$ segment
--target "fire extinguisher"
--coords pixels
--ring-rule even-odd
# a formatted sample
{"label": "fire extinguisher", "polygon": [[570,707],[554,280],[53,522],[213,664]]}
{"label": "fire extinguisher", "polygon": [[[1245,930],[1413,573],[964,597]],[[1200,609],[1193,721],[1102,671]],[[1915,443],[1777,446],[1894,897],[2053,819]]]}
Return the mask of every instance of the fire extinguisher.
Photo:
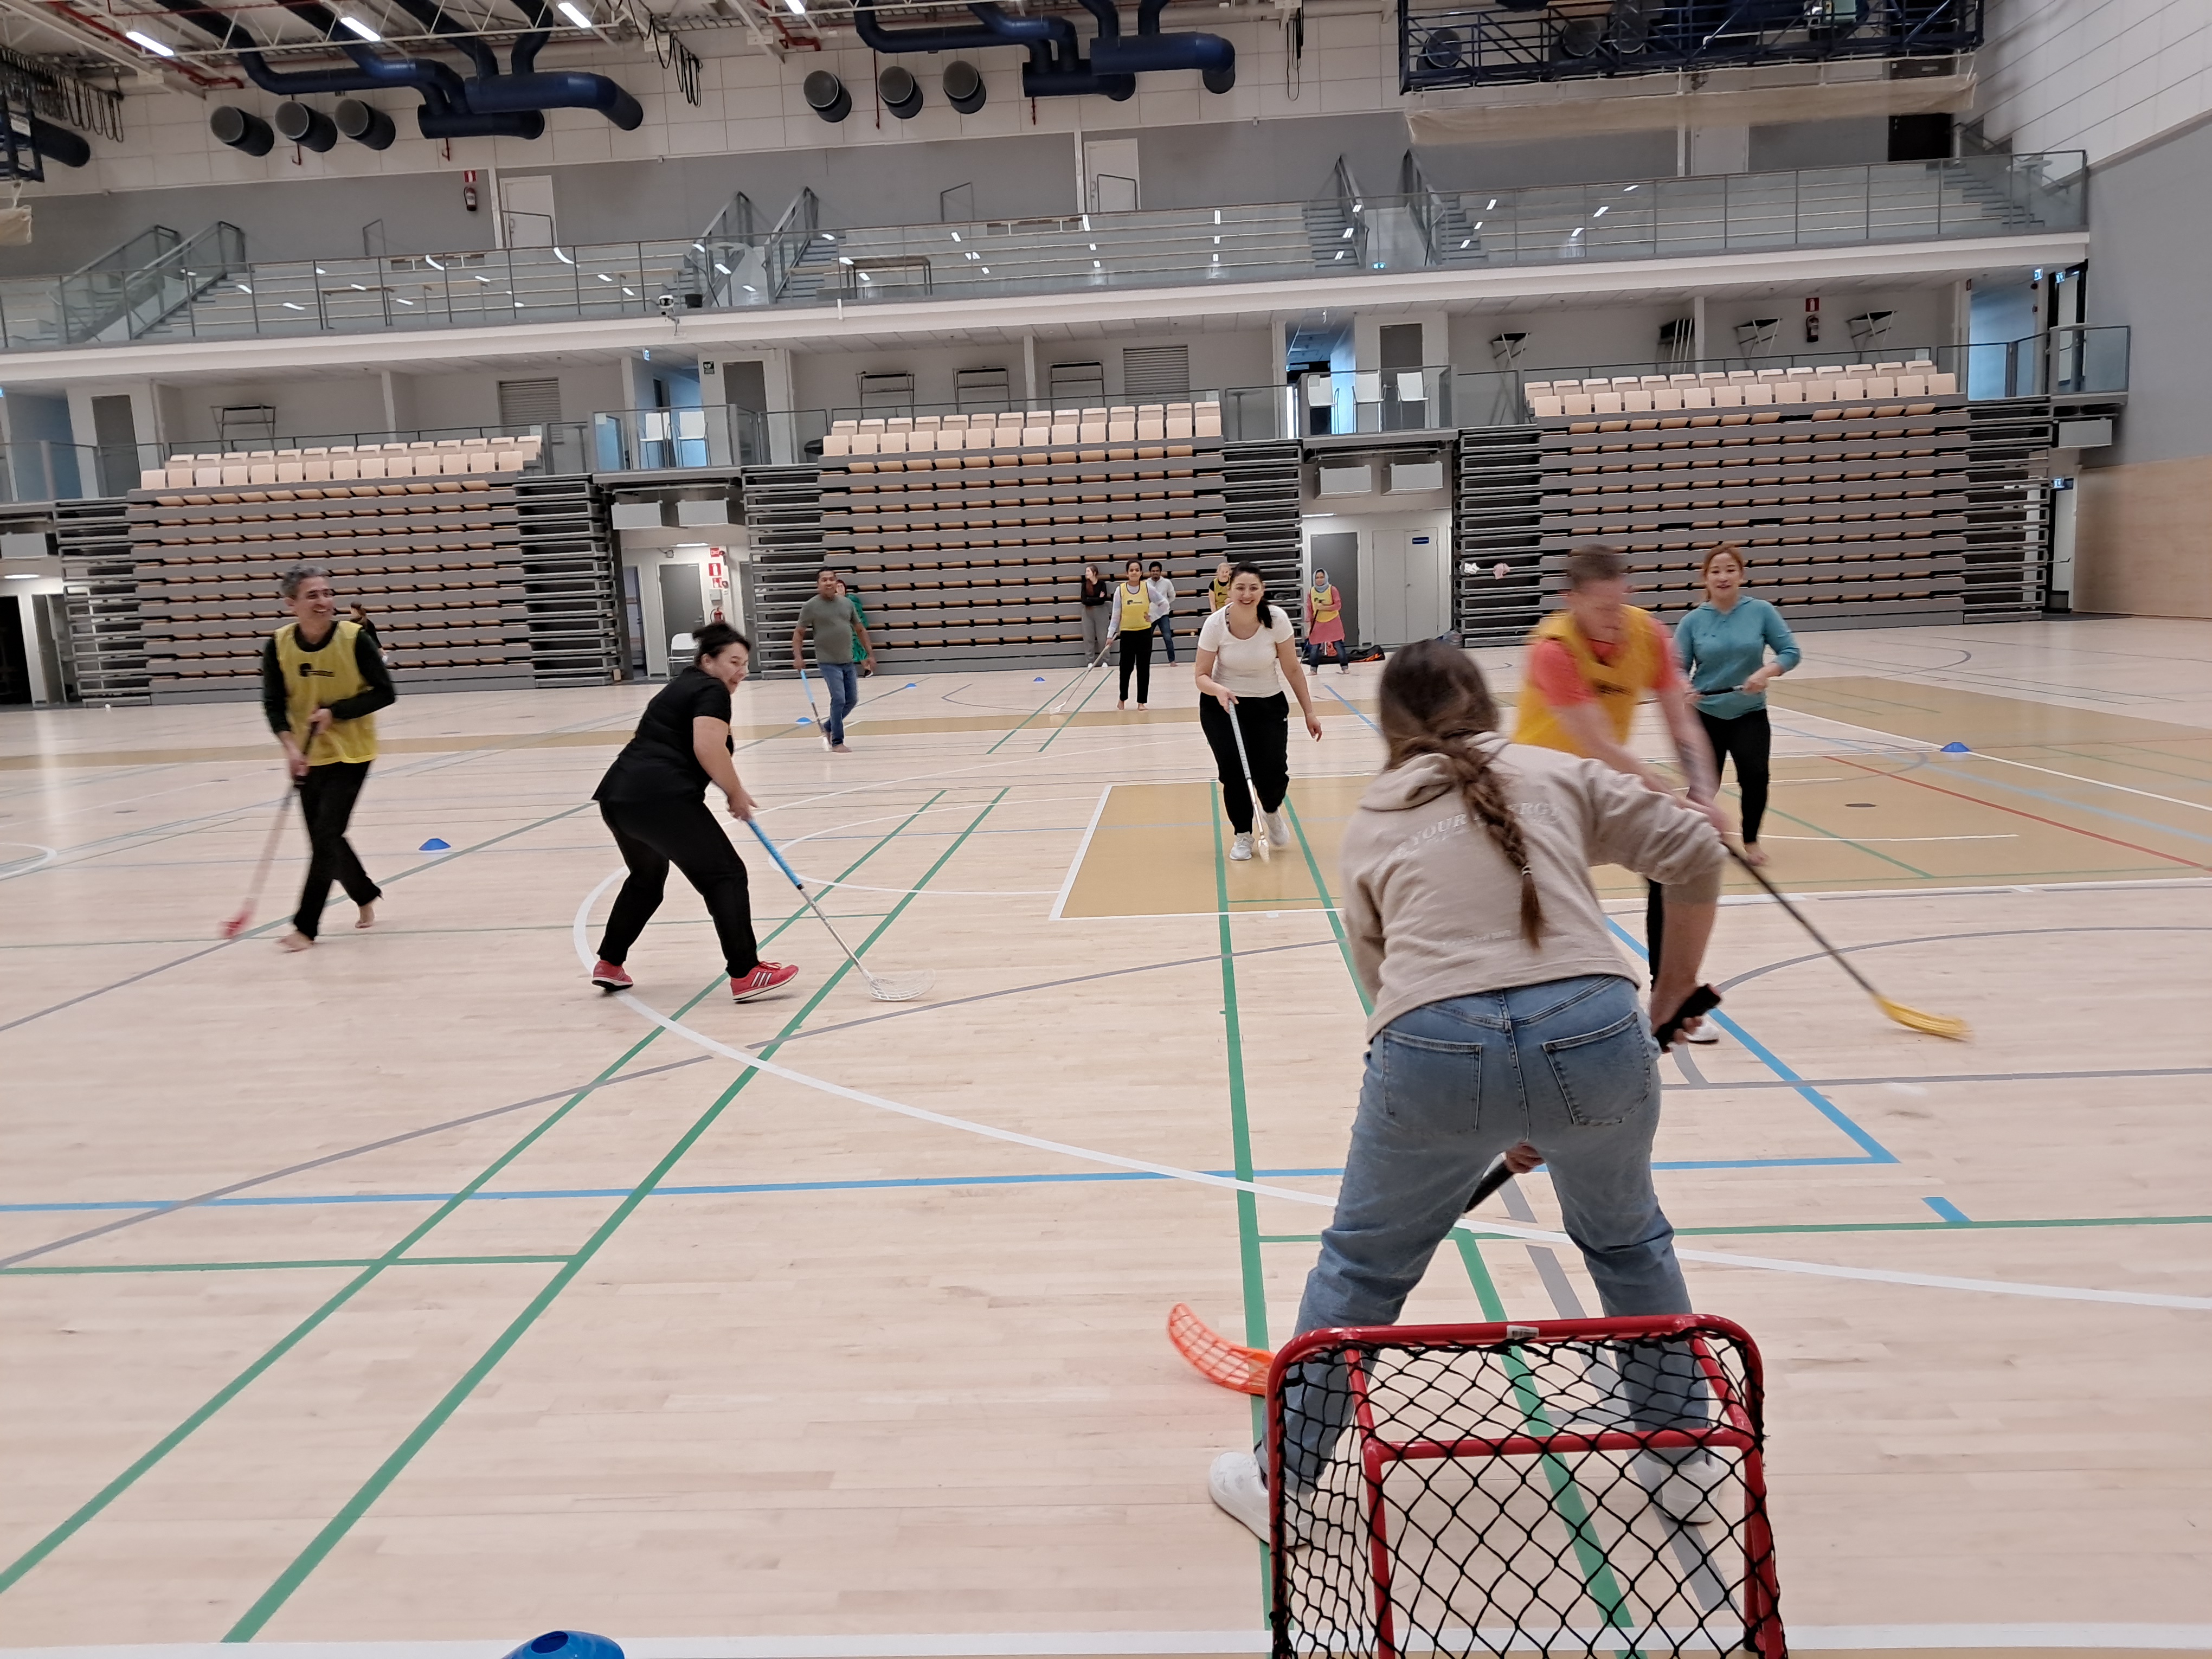
{"label": "fire extinguisher", "polygon": [[1820,343],[1820,300],[1818,296],[1809,296],[1805,300],[1804,318],[1804,341],[1808,344]]}
{"label": "fire extinguisher", "polygon": [[464,178],[463,200],[465,210],[473,213],[479,210],[479,195],[477,188],[477,173],[476,169],[465,170]]}

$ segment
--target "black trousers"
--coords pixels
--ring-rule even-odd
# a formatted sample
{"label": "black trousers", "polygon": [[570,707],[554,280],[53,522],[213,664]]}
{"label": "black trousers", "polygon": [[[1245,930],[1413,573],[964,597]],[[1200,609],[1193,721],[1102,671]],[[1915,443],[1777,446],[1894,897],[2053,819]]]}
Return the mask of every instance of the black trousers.
{"label": "black trousers", "polygon": [[311,766],[297,787],[311,848],[308,869],[294,921],[295,928],[310,939],[315,939],[333,879],[341,884],[349,898],[358,906],[371,903],[381,896],[381,890],[368,874],[345,836],[350,817],[370,769],[370,763],[327,763]]}
{"label": "black trousers", "polygon": [[1741,808],[1741,839],[1747,842],[1756,842],[1768,802],[1771,731],[1767,710],[1762,707],[1730,719],[1718,719],[1700,711],[1699,717],[1713,751],[1717,778],[1730,756],[1735,759]]}
{"label": "black trousers", "polygon": [[636,801],[601,801],[601,812],[629,872],[609,915],[598,954],[604,961],[619,965],[662,902],[668,868],[672,863],[701,895],[714,921],[730,977],[749,975],[760,961],[751,920],[747,868],[703,799],[676,797]]}
{"label": "black trousers", "polygon": [[[1239,698],[1234,717],[1243,736],[1262,809],[1272,813],[1279,808],[1287,791],[1288,700],[1284,693],[1264,698]],[[1217,698],[1207,695],[1200,701],[1200,726],[1216,760],[1227,815],[1237,834],[1249,834],[1253,828],[1251,792],[1248,790],[1229,711],[1223,708]]]}
{"label": "black trousers", "polygon": [[1149,702],[1150,673],[1153,630],[1148,626],[1141,630],[1122,630],[1119,635],[1119,699],[1124,702],[1128,699],[1133,670],[1136,679],[1138,702],[1141,706]]}

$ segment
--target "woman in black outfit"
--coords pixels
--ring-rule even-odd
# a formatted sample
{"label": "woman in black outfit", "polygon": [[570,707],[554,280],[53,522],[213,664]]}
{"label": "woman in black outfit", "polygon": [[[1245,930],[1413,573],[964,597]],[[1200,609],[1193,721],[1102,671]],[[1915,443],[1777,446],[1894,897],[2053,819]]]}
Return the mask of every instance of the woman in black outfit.
{"label": "woman in black outfit", "polygon": [[787,983],[799,973],[795,966],[762,962],[752,929],[746,867],[703,799],[709,781],[722,790],[732,818],[751,819],[756,805],[739,781],[732,760],[731,693],[746,676],[750,641],[725,623],[713,623],[698,630],[694,663],[652,698],[633,737],[608,770],[593,797],[629,871],[606,922],[592,982],[608,992],[627,990],[634,982],[623,966],[630,947],[661,903],[668,867],[673,863],[706,901],[723,951],[733,1000],[745,1002]]}
{"label": "woman in black outfit", "polygon": [[1109,626],[1112,617],[1109,609],[1114,585],[1106,579],[1097,564],[1085,565],[1081,580],[1080,598],[1085,630],[1085,660],[1095,664],[1103,656],[1115,632]]}

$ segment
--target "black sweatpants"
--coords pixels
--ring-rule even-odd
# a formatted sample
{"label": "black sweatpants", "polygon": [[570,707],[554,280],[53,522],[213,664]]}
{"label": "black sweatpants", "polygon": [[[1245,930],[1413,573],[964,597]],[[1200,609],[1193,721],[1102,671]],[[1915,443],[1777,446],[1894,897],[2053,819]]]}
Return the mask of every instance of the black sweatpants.
{"label": "black sweatpants", "polygon": [[1124,702],[1128,700],[1133,669],[1136,678],[1138,702],[1142,706],[1149,702],[1150,673],[1153,631],[1149,626],[1142,630],[1121,630],[1119,635],[1119,700]]}
{"label": "black sweatpants", "polygon": [[662,902],[667,872],[672,862],[703,898],[714,924],[730,977],[749,975],[760,961],[751,920],[747,868],[703,799],[672,797],[645,800],[599,802],[601,812],[629,872],[609,915],[598,954],[603,961],[619,965]]}
{"label": "black sweatpants", "polygon": [[369,877],[345,837],[349,819],[372,763],[333,762],[311,766],[298,786],[301,808],[310,841],[310,860],[293,926],[309,939],[316,938],[332,881],[339,881],[349,899],[357,905],[371,904],[381,896],[381,890]]}
{"label": "black sweatpants", "polygon": [[1699,717],[1714,754],[1717,778],[1730,756],[1734,757],[1741,799],[1741,838],[1745,842],[1756,842],[1768,802],[1771,731],[1767,710],[1762,707],[1730,719],[1718,719],[1699,711]]}
{"label": "black sweatpants", "polygon": [[[1279,693],[1267,698],[1238,698],[1235,712],[1263,810],[1272,813],[1279,808],[1287,791],[1288,698]],[[1251,794],[1247,787],[1230,714],[1214,696],[1206,696],[1200,702],[1200,726],[1215,758],[1227,814],[1237,834],[1249,834],[1254,828]]]}

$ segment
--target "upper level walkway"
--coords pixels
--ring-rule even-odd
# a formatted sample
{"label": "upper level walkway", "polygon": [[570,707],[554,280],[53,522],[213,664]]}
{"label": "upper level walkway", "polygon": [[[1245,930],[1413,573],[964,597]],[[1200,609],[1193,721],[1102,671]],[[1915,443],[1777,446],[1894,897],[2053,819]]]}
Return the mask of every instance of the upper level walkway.
{"label": "upper level walkway", "polygon": [[58,279],[0,283],[0,346],[15,354],[191,341],[252,340],[817,307],[1067,295],[1295,281],[1356,284],[1379,273],[1479,271],[1583,261],[1641,261],[2080,232],[2086,223],[2084,157],[2069,152],[1487,191],[1431,190],[1409,157],[1399,195],[1364,196],[1340,166],[1329,191],[1310,202],[916,226],[826,230],[814,195],[805,191],[771,230],[736,234],[718,225],[696,239],[256,264],[236,228],[219,223],[187,240],[159,227],[84,270]]}

